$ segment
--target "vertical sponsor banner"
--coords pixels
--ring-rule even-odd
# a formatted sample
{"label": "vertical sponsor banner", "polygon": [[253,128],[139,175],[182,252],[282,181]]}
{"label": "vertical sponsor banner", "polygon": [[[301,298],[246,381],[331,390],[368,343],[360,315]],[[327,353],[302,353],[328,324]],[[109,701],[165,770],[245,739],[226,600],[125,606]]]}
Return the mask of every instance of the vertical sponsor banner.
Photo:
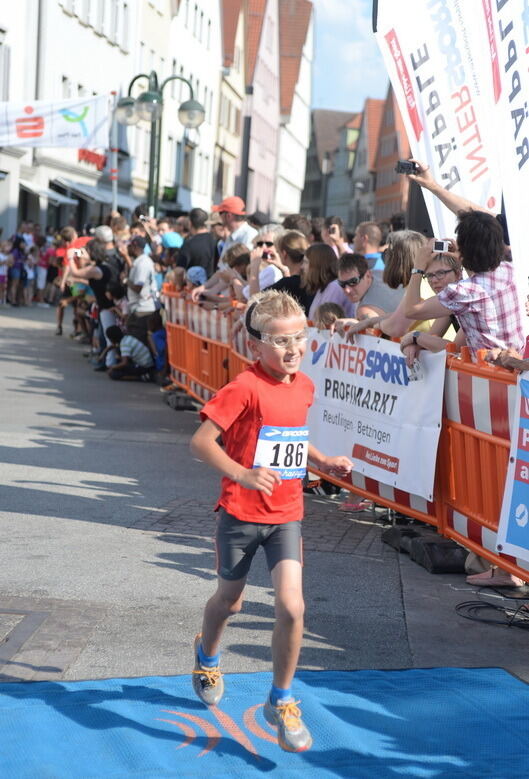
{"label": "vertical sponsor banner", "polygon": [[522,560],[529,561],[529,373],[525,372],[519,380],[516,404],[518,417],[514,426],[511,444],[510,457],[497,537],[498,551],[512,555]]}
{"label": "vertical sponsor banner", "polygon": [[438,441],[440,433],[446,357],[444,353],[434,354],[422,351],[419,368],[411,378],[398,344],[369,336],[358,336],[353,344],[349,344],[336,334],[331,338],[328,333],[311,329],[302,369],[315,383],[315,400],[309,414],[310,441],[326,455],[346,455],[353,458],[356,472],[406,492],[432,501]]}
{"label": "vertical sponsor banner", "polygon": [[[527,258],[527,201],[529,184],[529,0],[482,0],[490,18],[489,33],[490,59],[493,66],[486,72],[495,89],[496,141],[501,161],[503,192],[516,282],[521,311],[524,312],[529,289]],[[523,318],[526,337],[529,333],[529,319]]]}
{"label": "vertical sponsor banner", "polygon": [[15,103],[9,102],[0,103],[0,147],[5,146],[97,148],[107,148],[109,141],[109,120],[110,114],[109,95],[57,101],[31,101]]}
{"label": "vertical sponsor banner", "polygon": [[[497,68],[492,72],[490,57],[488,0],[429,0],[399,3],[394,0],[378,0],[377,41],[382,53],[406,128],[413,156],[429,164],[435,179],[444,187],[482,206],[499,212],[501,204],[501,187],[497,146],[492,111],[499,82]],[[453,237],[455,218],[434,196],[424,190],[425,200],[435,234],[440,237]]]}

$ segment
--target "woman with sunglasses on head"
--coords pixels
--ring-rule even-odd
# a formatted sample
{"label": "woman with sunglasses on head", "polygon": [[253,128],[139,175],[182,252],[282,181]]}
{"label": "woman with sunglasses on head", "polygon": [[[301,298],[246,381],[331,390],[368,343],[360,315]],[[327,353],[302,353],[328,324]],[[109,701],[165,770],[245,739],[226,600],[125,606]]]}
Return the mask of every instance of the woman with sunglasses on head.
{"label": "woman with sunglasses on head", "polygon": [[289,293],[294,298],[298,301],[307,317],[314,295],[307,290],[306,275],[308,264],[306,253],[310,245],[308,240],[304,234],[296,230],[288,230],[279,240],[277,249],[285,270],[283,278],[268,288]]}

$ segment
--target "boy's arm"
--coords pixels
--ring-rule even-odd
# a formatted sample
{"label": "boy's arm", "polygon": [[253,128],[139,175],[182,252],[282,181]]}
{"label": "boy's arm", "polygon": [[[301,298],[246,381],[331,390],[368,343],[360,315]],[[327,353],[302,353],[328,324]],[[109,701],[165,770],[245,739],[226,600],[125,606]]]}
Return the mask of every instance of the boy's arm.
{"label": "boy's arm", "polygon": [[281,483],[281,478],[277,472],[263,467],[252,469],[245,468],[228,456],[219,444],[217,440],[222,432],[222,428],[210,419],[206,419],[195,433],[190,444],[192,454],[200,460],[215,468],[224,476],[246,488],[259,491],[271,496],[276,485]]}
{"label": "boy's arm", "polygon": [[334,473],[341,478],[346,477],[351,472],[353,465],[349,458],[342,456],[329,457],[324,455],[313,445],[309,443],[308,452],[308,458],[315,466],[319,470],[326,473]]}

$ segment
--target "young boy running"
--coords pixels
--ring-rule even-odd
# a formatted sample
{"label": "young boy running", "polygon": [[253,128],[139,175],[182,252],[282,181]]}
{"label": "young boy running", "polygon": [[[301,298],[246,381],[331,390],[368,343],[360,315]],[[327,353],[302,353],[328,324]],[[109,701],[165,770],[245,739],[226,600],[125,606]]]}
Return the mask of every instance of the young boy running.
{"label": "young boy running", "polygon": [[[302,558],[301,521],[303,514],[302,482],[308,459],[320,470],[344,477],[353,467],[347,457],[327,457],[309,444],[306,423],[314,389],[311,380],[299,371],[307,340],[306,317],[298,302],[284,292],[266,291],[250,299],[245,316],[250,348],[256,362],[219,391],[202,409],[202,424],[193,437],[191,444],[193,454],[223,474],[216,535],[218,588],[205,607],[202,630],[195,640],[194,691],[204,703],[211,706],[218,704],[224,692],[224,682],[219,666],[219,646],[223,630],[230,616],[240,611],[248,572],[254,555],[260,545],[264,548],[274,588],[276,621],[272,637],[273,685],[264,707],[264,716],[270,724],[277,726],[279,744],[285,751],[298,752],[310,749],[312,739],[291,692],[291,686],[298,660],[303,632]],[[217,442],[221,435],[224,448]]]}

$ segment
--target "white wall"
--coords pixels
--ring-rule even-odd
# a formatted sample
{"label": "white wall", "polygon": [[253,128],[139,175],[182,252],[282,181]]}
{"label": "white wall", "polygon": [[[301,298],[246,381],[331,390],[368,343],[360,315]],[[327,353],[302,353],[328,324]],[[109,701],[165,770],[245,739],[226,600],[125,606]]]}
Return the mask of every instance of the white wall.
{"label": "white wall", "polygon": [[[177,73],[192,81],[194,96],[206,109],[206,118],[201,127],[188,133],[189,140],[196,144],[193,156],[192,187],[188,189],[180,186],[179,199],[184,208],[200,207],[209,210],[211,206],[214,160],[222,62],[220,0],[182,0],[178,13],[171,22],[169,38],[169,48],[171,59],[176,59]],[[164,136],[170,133],[176,144],[182,144],[184,137],[184,129],[178,121],[177,110],[180,102],[189,99],[189,91],[186,85],[177,83],[175,97],[167,101],[164,112]],[[166,139],[162,156],[162,171],[167,171],[171,155]],[[180,166],[177,176],[183,174]],[[168,85],[165,95],[171,89]]]}

